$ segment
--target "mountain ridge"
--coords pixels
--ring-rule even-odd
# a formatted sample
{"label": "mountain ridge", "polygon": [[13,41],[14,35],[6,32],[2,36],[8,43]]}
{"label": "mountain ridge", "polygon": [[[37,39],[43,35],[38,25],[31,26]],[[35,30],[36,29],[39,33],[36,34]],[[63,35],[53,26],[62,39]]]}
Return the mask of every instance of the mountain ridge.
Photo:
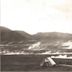
{"label": "mountain ridge", "polygon": [[[59,51],[62,49],[62,44],[69,41],[72,42],[72,34],[67,33],[53,32],[42,32],[32,35],[29,34],[23,31],[21,31],[17,30],[13,31],[9,29],[4,27],[0,27],[1,40],[0,44],[4,44],[3,45],[7,44],[8,46],[5,47],[4,45],[1,49],[6,51],[10,50],[8,51],[18,51],[16,52],[21,51],[25,51],[29,52],[27,51],[31,52],[30,51],[35,53],[36,51],[36,53],[39,52],[46,51],[50,51],[54,52]],[[11,42],[14,42],[14,44],[11,44]]]}
{"label": "mountain ridge", "polygon": [[13,31],[5,27],[0,26],[2,27],[0,27],[0,31],[1,41],[2,43],[6,41],[9,42],[14,42],[21,41],[25,41],[31,38],[31,34],[30,36],[27,32],[26,34],[23,30],[24,35],[23,35],[20,33],[16,31]]}

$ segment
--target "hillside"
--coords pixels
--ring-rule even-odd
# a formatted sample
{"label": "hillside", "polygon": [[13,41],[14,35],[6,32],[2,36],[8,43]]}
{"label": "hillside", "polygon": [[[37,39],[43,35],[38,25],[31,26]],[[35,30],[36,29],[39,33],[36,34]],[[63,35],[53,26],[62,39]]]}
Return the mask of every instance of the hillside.
{"label": "hillside", "polygon": [[45,33],[40,32],[42,33],[38,33],[34,35],[33,35],[35,39],[40,40],[38,41],[43,41],[41,40],[49,42],[52,41],[60,41],[58,40],[62,41],[60,40],[65,41],[72,40],[72,34],[65,33],[55,32],[43,32]]}
{"label": "hillside", "polygon": [[5,27],[0,27],[0,33],[1,39],[1,43],[5,43],[12,42],[16,43],[22,41],[26,42],[27,40],[31,39],[31,35],[28,34],[28,33],[21,31],[13,31]]}
{"label": "hillside", "polygon": [[17,30],[13,31],[27,38],[28,39],[33,39],[32,35],[29,34],[23,31],[22,31]]}
{"label": "hillside", "polygon": [[[1,39],[0,44],[1,44],[3,45],[0,47],[3,54],[3,52],[8,53],[6,52],[12,53],[10,52],[21,53],[51,53],[66,52],[72,52],[72,34],[65,33],[53,32],[44,32],[43,34],[43,32],[32,35],[29,34],[23,31],[19,31],[17,30],[13,31],[5,27],[0,27],[0,34],[1,38],[0,36]],[[64,46],[65,45],[67,46]]]}
{"label": "hillside", "polygon": [[[47,32],[43,33],[38,33],[34,35],[33,35],[35,39],[37,39],[38,42],[29,47],[30,50],[35,50],[33,51],[38,50],[43,50],[47,53],[54,52],[60,53],[58,52],[70,52],[68,51],[72,52],[72,46],[71,48],[72,38],[72,34],[65,33],[53,32]],[[63,44],[66,43],[66,45]],[[69,48],[70,48],[70,49],[69,50]]]}

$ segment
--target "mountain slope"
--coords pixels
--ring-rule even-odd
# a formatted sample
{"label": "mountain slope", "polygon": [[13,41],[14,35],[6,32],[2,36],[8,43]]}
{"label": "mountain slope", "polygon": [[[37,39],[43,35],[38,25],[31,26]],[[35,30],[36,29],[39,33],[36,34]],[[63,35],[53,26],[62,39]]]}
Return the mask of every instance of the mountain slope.
{"label": "mountain slope", "polygon": [[32,39],[32,35],[29,34],[23,31],[14,30],[16,31],[13,32],[15,32],[23,36],[24,36],[29,39]]}
{"label": "mountain slope", "polygon": [[50,41],[59,40],[67,41],[68,40],[72,40],[72,34],[65,33],[53,32],[46,32],[44,33],[38,33],[34,35],[34,38],[38,40]]}
{"label": "mountain slope", "polygon": [[0,27],[0,31],[1,41],[1,43],[7,42],[5,43],[11,42],[15,42],[24,41],[24,42],[30,39],[31,37],[31,35],[27,34],[28,33],[22,32],[23,33],[19,32],[13,31],[5,27]]}
{"label": "mountain slope", "polygon": [[[36,40],[37,38],[38,43],[39,41],[40,43],[39,47],[35,48],[38,50],[44,50],[48,51],[57,52],[61,51],[61,52],[66,50],[67,47],[69,47],[69,45],[65,47],[66,46],[63,47],[62,45],[67,42],[70,41],[68,42],[72,42],[72,34],[65,33],[53,32],[47,32],[43,33],[38,33],[34,35],[33,35]],[[33,48],[32,48],[32,49],[36,50]]]}

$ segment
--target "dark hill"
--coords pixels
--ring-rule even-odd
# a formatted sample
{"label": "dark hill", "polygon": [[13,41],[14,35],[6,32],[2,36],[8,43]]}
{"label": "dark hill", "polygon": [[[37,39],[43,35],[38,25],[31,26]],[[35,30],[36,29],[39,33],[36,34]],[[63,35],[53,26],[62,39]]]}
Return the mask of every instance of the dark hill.
{"label": "dark hill", "polygon": [[41,32],[36,34],[35,33],[34,38],[38,40],[51,41],[57,40],[58,42],[60,40],[65,41],[72,40],[72,34],[65,33],[55,32],[47,32],[43,33]]}
{"label": "dark hill", "polygon": [[5,27],[0,27],[0,30],[1,42],[2,43],[15,42],[15,43],[20,41],[24,41],[25,42],[31,38],[31,35],[30,35],[25,32],[17,31],[13,31]]}
{"label": "dark hill", "polygon": [[[36,39],[40,42],[42,43],[40,45],[38,49],[37,47],[38,50],[41,49],[39,50],[43,49],[47,51],[48,50],[52,51],[53,52],[62,51],[60,52],[64,51],[63,52],[66,50],[61,49],[64,47],[62,45],[66,42],[70,41],[71,43],[72,41],[72,34],[67,33],[53,32],[43,32],[45,33],[39,32],[41,33],[38,33],[34,35],[33,35],[35,39]],[[67,47],[63,48],[65,49]],[[33,49],[34,49],[34,48],[33,47]]]}
{"label": "dark hill", "polygon": [[[24,49],[28,49],[30,45],[38,42],[39,40],[40,44],[38,48],[38,45],[37,48],[35,47],[32,49],[36,50],[34,49],[40,50],[38,51],[43,50],[44,50],[48,51],[46,50],[50,51],[48,50],[56,52],[58,49],[58,51],[62,48],[62,44],[68,41],[71,41],[72,43],[72,34],[65,33],[55,32],[47,32],[41,33],[43,32],[39,33],[36,34],[32,35],[31,35],[23,31],[13,31],[5,27],[0,27],[0,41],[1,39],[0,43],[5,44],[7,43],[7,46],[9,43],[9,47],[7,47],[3,46],[5,47],[1,49],[5,49],[3,50],[7,49],[11,51],[17,50],[18,51],[23,51]],[[14,46],[11,46],[10,44],[13,43],[12,45]]]}
{"label": "dark hill", "polygon": [[1,26],[0,27],[0,32],[3,31],[1,32],[6,32],[9,31],[7,32],[11,31],[11,30],[5,27]]}
{"label": "dark hill", "polygon": [[15,30],[17,31],[13,31],[21,35],[26,37],[28,39],[32,39],[32,35],[29,34],[23,31],[21,31]]}

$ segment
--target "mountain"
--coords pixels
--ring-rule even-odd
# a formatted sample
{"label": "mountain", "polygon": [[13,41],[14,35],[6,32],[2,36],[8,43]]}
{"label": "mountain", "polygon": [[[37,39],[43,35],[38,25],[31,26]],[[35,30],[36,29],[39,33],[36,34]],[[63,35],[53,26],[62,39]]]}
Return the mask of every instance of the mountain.
{"label": "mountain", "polygon": [[28,34],[28,33],[21,31],[13,31],[5,27],[2,27],[1,25],[0,30],[1,42],[2,43],[14,42],[18,42],[23,41],[25,42],[31,39],[32,38],[31,35]]}
{"label": "mountain", "polygon": [[41,40],[45,41],[49,41],[47,42],[53,41],[58,41],[58,40],[62,41],[60,40],[65,41],[72,40],[72,34],[65,33],[55,32],[45,32],[43,33],[41,32],[34,35],[34,37],[35,39],[43,41]]}
{"label": "mountain", "polygon": [[[68,47],[70,46],[64,46],[64,47],[61,45],[72,43],[72,34],[67,33],[53,32],[43,32],[45,33],[41,32],[33,35],[31,35],[23,31],[17,31],[19,30],[12,31],[12,30],[5,27],[1,27],[0,25],[0,42],[3,46],[0,47],[3,53],[4,51],[6,52],[10,51],[8,52],[26,52],[24,51],[34,53],[40,53],[38,52],[42,53],[43,52],[48,53],[53,52],[51,53],[56,52],[61,52],[64,51],[62,52],[68,51],[67,48]],[[5,45],[6,43],[6,47]],[[71,49],[70,51],[72,51]]]}
{"label": "mountain", "polygon": [[[66,42],[72,42],[72,34],[68,34],[68,33],[60,33],[60,32],[45,32],[43,33],[43,32],[41,32],[34,35],[33,35],[34,37],[37,41],[40,42],[40,45],[35,44],[34,46],[32,46],[32,48],[31,47],[30,48],[32,50],[33,49],[33,50],[45,50],[46,52],[51,51],[51,52],[62,52],[62,51],[65,51],[67,47],[69,47],[69,45],[66,46],[62,46],[64,43],[66,43]],[[36,47],[35,45],[37,45]],[[35,47],[34,46],[35,46]]]}
{"label": "mountain", "polygon": [[11,31],[11,30],[5,27],[1,26],[0,27],[0,32],[3,31],[1,32],[6,32],[9,31],[7,32]]}
{"label": "mountain", "polygon": [[32,35],[29,34],[23,31],[16,30],[13,32],[15,32],[21,35],[26,37],[28,39],[33,39]]}

